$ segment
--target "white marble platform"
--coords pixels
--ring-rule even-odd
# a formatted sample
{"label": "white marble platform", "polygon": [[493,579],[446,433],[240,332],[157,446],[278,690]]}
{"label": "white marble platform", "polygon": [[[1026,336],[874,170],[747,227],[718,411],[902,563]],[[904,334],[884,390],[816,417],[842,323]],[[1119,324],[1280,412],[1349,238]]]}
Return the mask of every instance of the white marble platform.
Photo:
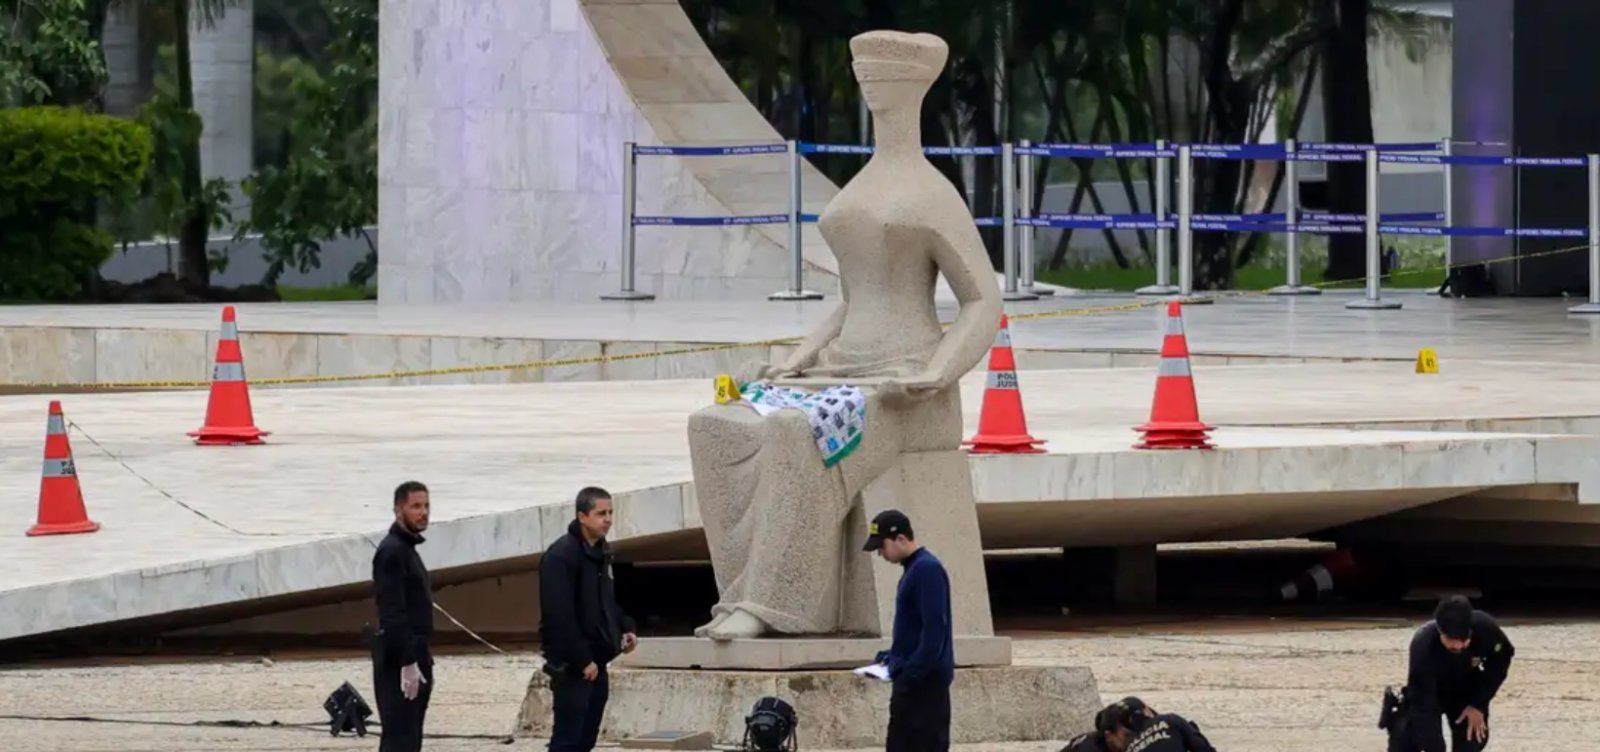
{"label": "white marble platform", "polygon": [[[781,303],[758,300],[737,302],[572,303],[483,306],[350,303],[237,305],[247,370],[252,379],[367,374],[676,351],[700,346],[780,340],[801,336],[830,312],[836,302]],[[1372,359],[1410,360],[1422,346],[1435,348],[1447,373],[1463,359],[1600,364],[1600,319],[1568,316],[1562,300],[1446,300],[1424,295],[1397,295],[1407,303],[1401,311],[1361,312],[1343,309],[1346,295],[1329,294],[1317,299],[1242,297],[1186,309],[1187,332],[1197,366]],[[127,306],[0,306],[0,386],[22,382],[87,383],[173,379],[204,381],[210,372],[220,305],[131,305]],[[1008,306],[1021,369],[1094,368],[1153,365],[1166,313],[1157,300],[1135,310],[1102,310],[1136,301],[1128,296],[1081,295]],[[368,385],[663,379],[711,376],[752,359],[782,357],[786,345],[761,344],[709,352],[585,363],[537,370],[512,370],[364,381]],[[947,320],[955,311],[947,305],[940,307]]]}
{"label": "white marble platform", "polygon": [[[617,539],[623,556],[649,558],[653,536],[698,528],[683,418],[712,397],[710,380],[264,391],[255,394],[257,424],[274,433],[265,447],[198,448],[185,435],[204,415],[203,392],[64,395],[67,417],[159,488],[244,533],[225,531],[187,511],[106,456],[75,430],[72,440],[91,515],[105,527],[93,535],[24,539],[36,502],[47,395],[0,397],[0,515],[15,532],[0,554],[0,639],[96,623],[360,583],[369,577],[370,544],[359,535],[378,535],[388,524],[392,487],[411,477],[431,484],[436,522],[423,553],[435,571],[532,554],[566,527],[571,493],[591,483],[618,493]],[[1140,369],[1034,372],[1022,379],[1032,432],[1048,440],[1046,456],[974,458],[973,469],[986,545],[1066,545],[1095,530],[1084,518],[1102,520],[1148,542],[1286,536],[1497,486],[1578,485],[1584,502],[1598,498],[1593,476],[1599,456],[1594,437],[1255,427],[1218,429],[1216,453],[1134,452],[1132,427],[1146,418],[1153,373]],[[1330,418],[1444,420],[1470,415],[1581,421],[1600,403],[1600,391],[1581,366],[1458,366],[1436,377],[1420,377],[1390,363],[1197,369],[1203,417],[1216,423],[1322,421]],[[976,422],[982,373],[963,380],[969,434]]]}

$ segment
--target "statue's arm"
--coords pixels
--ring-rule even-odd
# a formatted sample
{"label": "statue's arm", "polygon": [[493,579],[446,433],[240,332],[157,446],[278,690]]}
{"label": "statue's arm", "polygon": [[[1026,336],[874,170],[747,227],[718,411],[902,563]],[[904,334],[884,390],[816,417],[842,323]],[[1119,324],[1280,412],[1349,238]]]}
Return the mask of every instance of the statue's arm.
{"label": "statue's arm", "polygon": [[778,366],[784,374],[797,374],[812,366],[821,350],[838,337],[842,329],[848,307],[848,300],[842,300],[823,323],[804,339],[793,354],[783,363]]}
{"label": "statue's arm", "polygon": [[948,282],[961,307],[957,319],[945,334],[929,363],[929,371],[941,388],[950,386],[975,367],[992,346],[1003,308],[1001,292],[985,248],[975,226],[964,216],[941,219],[930,227],[932,235],[929,247],[935,264]]}

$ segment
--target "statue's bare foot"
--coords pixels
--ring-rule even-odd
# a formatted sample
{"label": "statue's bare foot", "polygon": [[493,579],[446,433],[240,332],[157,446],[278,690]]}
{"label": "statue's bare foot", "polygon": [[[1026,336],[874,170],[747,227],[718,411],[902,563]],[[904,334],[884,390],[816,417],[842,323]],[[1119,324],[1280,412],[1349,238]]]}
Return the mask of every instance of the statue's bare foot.
{"label": "statue's bare foot", "polygon": [[709,632],[719,626],[731,614],[727,613],[722,613],[714,616],[711,621],[696,628],[693,633],[695,637],[706,637]]}
{"label": "statue's bare foot", "polygon": [[759,637],[767,631],[767,625],[757,617],[745,611],[736,609],[725,617],[721,622],[707,631],[707,636],[714,640],[725,641],[736,639],[747,639]]}

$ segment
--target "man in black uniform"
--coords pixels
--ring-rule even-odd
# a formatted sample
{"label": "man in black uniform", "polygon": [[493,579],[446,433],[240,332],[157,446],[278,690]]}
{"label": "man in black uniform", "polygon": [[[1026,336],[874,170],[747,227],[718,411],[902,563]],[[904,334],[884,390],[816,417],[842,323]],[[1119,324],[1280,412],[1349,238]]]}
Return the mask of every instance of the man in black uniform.
{"label": "man in black uniform", "polygon": [[1103,709],[1096,714],[1094,721],[1094,729],[1071,739],[1060,752],[1124,752],[1134,736],[1130,727],[1132,714],[1148,712],[1143,702],[1137,697],[1128,697]]}
{"label": "man in black uniform", "polygon": [[1453,752],[1479,752],[1487,746],[1489,705],[1507,676],[1515,649],[1491,615],[1473,608],[1466,598],[1458,595],[1444,598],[1437,607],[1432,621],[1418,629],[1410,644],[1404,718],[1391,731],[1390,749],[1396,752],[1446,752],[1439,719],[1442,714],[1450,724]]}
{"label": "man in black uniform", "polygon": [[373,577],[379,621],[378,643],[374,650],[374,686],[381,726],[380,752],[416,752],[422,749],[423,725],[433,686],[433,663],[429,643],[433,629],[433,603],[428,572],[416,550],[430,517],[429,491],[421,482],[407,481],[396,488],[393,499],[395,520],[387,536],[378,546],[373,559]]}
{"label": "man in black uniform", "polygon": [[1132,736],[1123,752],[1217,752],[1196,724],[1175,713],[1158,713],[1137,698],[1129,697],[1118,703],[1113,724],[1128,729]]}
{"label": "man in black uniform", "polygon": [[607,663],[622,653],[631,653],[638,644],[634,622],[617,604],[611,575],[612,551],[605,537],[611,527],[613,514],[612,499],[604,489],[587,486],[576,497],[576,518],[569,525],[567,534],[554,541],[545,551],[540,566],[541,644],[553,693],[553,726],[549,749],[553,752],[588,752],[595,747],[608,695]]}

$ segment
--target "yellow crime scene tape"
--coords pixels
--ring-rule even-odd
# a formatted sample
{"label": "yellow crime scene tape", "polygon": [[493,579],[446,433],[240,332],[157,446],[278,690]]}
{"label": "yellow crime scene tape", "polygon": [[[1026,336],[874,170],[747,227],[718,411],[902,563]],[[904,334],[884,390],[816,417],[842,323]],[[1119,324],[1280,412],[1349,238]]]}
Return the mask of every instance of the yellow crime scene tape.
{"label": "yellow crime scene tape", "polygon": [[[799,343],[803,336],[706,345],[645,352],[542,360],[510,364],[480,365],[414,370],[403,370],[357,374],[255,378],[249,380],[251,386],[279,386],[420,378],[506,371],[537,370],[559,367],[659,358]],[[1010,322],[1096,316],[1163,307],[1173,300],[1188,304],[1268,294],[1268,290],[1211,292],[1183,297],[1163,297],[1118,304],[1007,314]],[[210,388],[211,380],[147,380],[107,382],[0,382],[0,389],[31,390],[176,390]],[[1408,270],[1399,274],[1406,275],[1523,260],[1587,250],[1589,246],[1585,244],[1538,252],[1465,263],[1445,264]],[[1308,286],[1322,288],[1365,281],[1361,278],[1327,281]],[[1053,348],[1019,348],[1023,350],[1041,352],[1064,352],[1069,350]],[[1380,275],[1380,279],[1397,275],[1392,272]]]}

